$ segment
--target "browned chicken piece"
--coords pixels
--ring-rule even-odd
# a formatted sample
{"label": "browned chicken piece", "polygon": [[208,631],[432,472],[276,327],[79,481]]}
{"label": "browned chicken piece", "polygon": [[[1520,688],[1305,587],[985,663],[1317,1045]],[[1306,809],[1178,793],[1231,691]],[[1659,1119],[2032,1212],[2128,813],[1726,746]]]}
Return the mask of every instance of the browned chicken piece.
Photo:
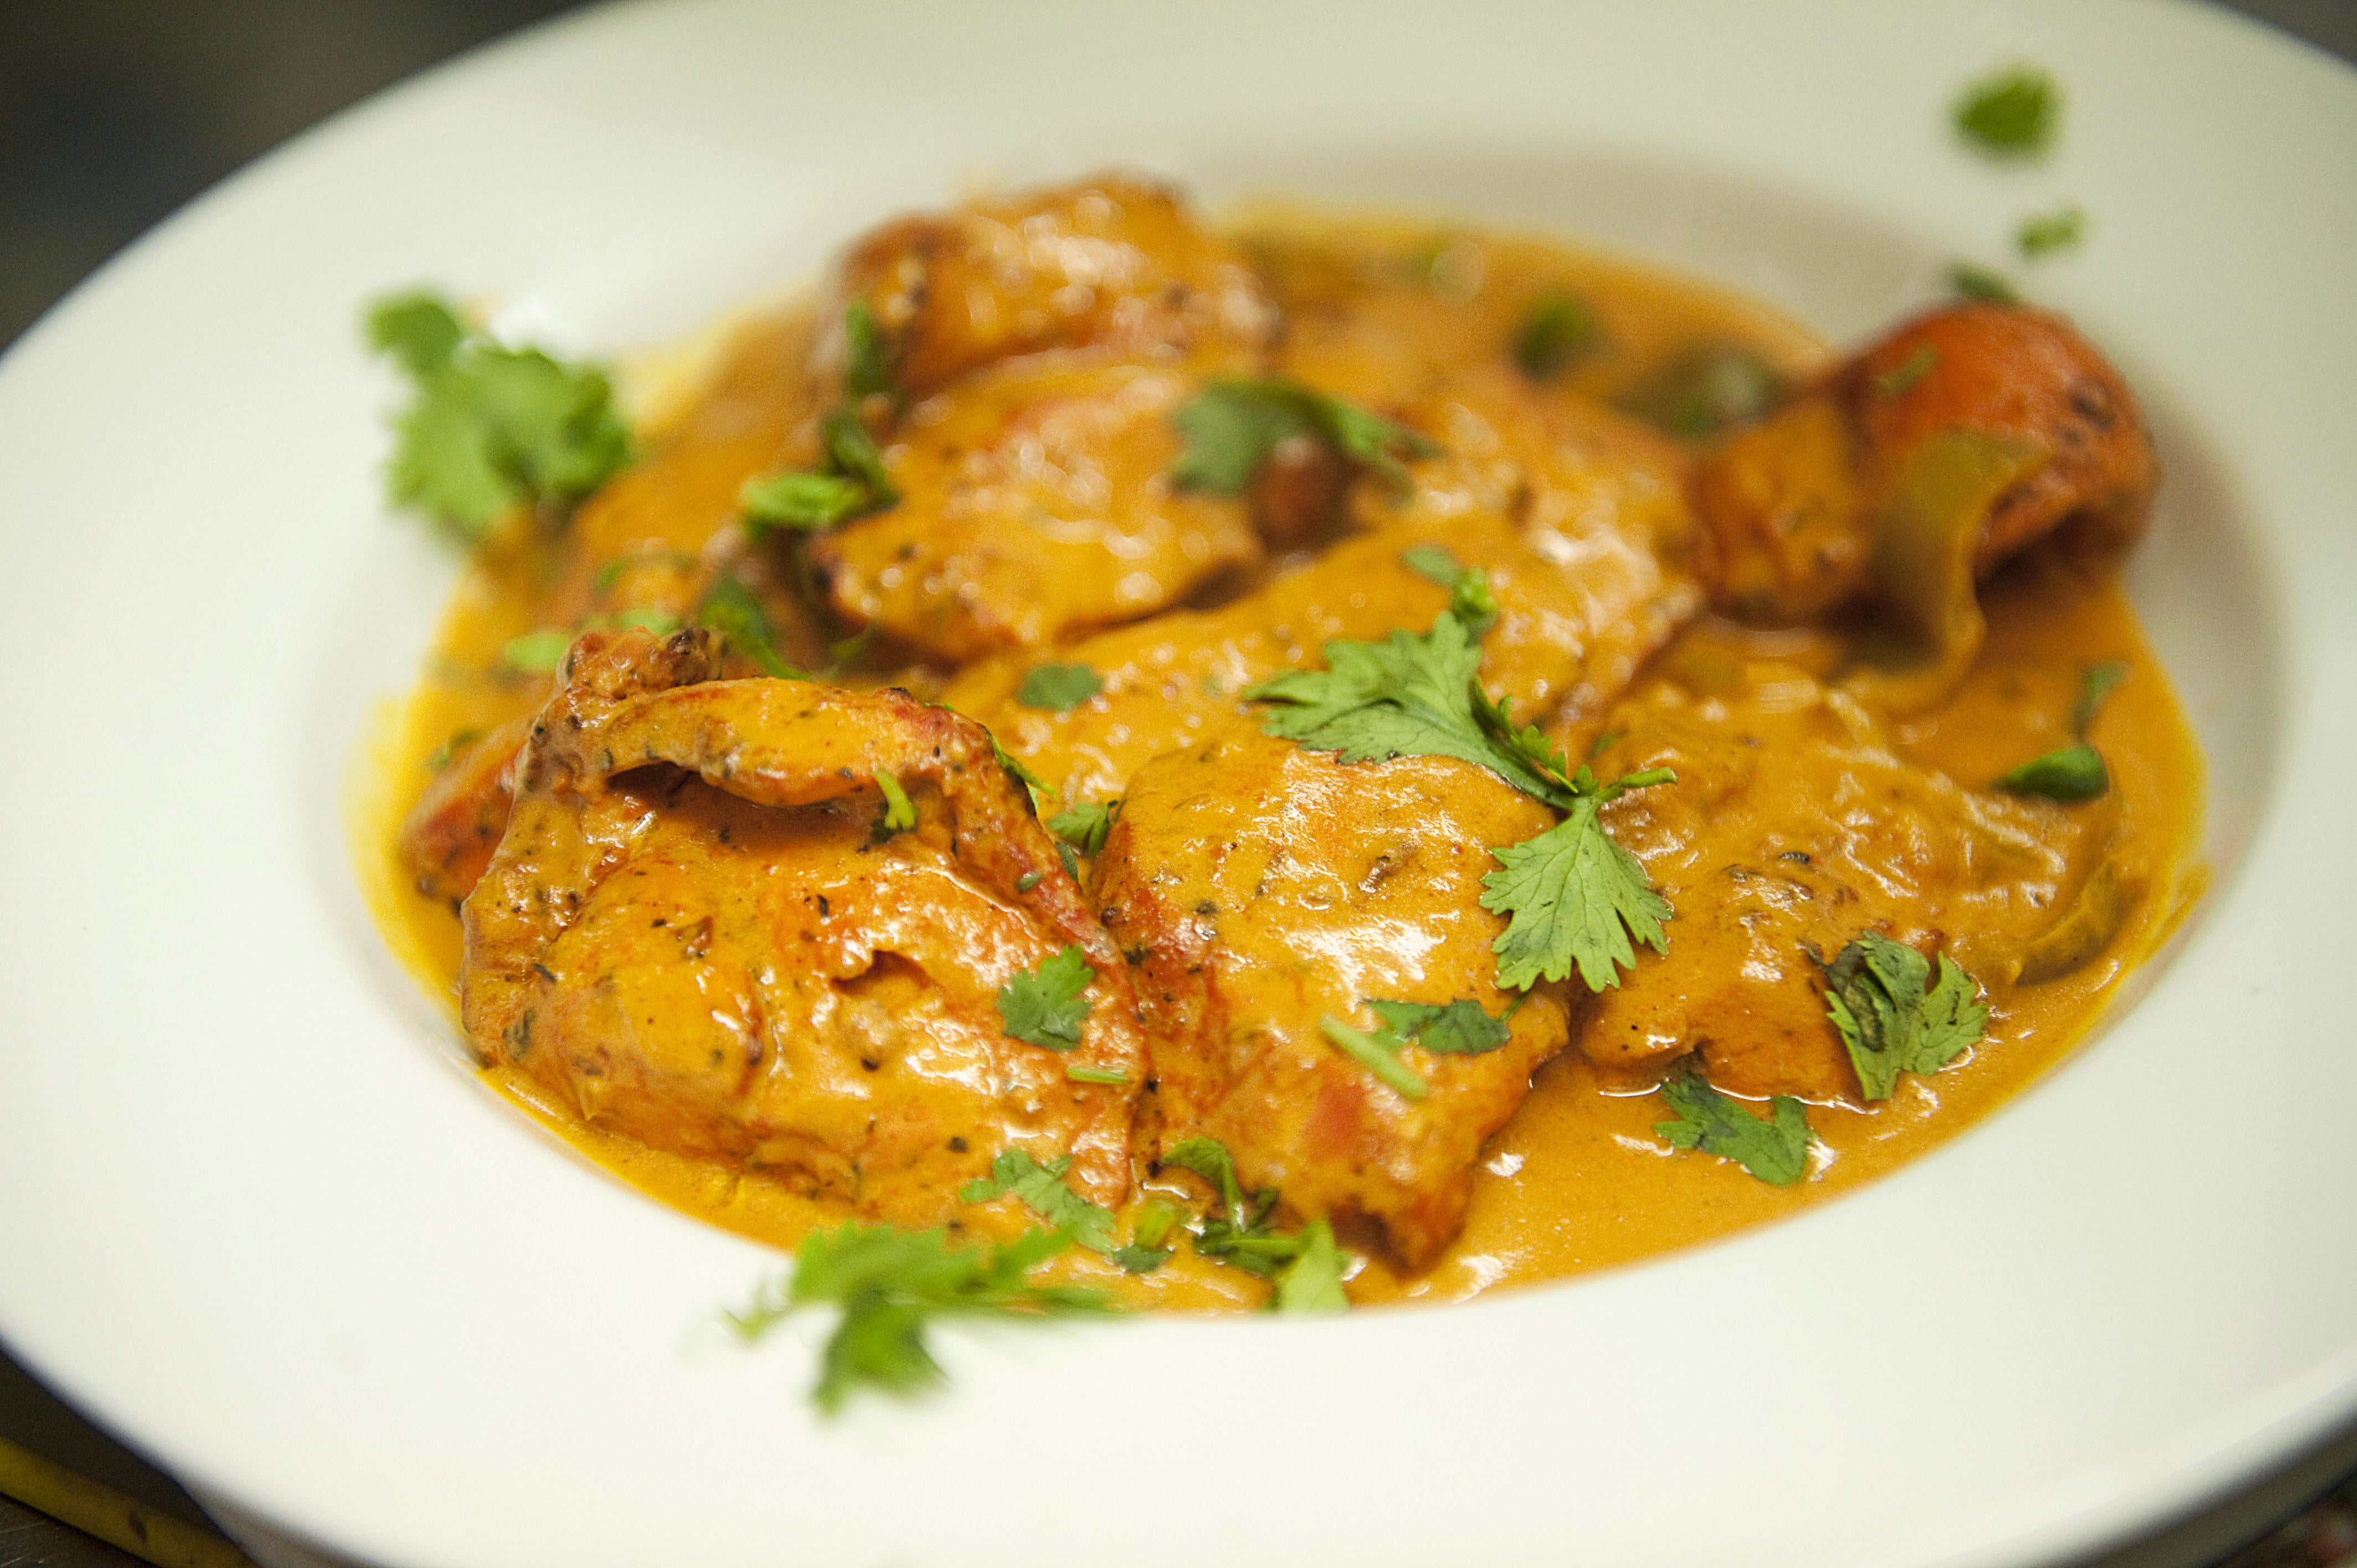
{"label": "browned chicken piece", "polygon": [[1580,1049],[1599,1066],[1649,1077],[1685,1052],[1698,1052],[1714,1084],[1738,1095],[1857,1101],[1860,1090],[1824,1003],[1823,965],[1866,930],[1953,957],[1984,986],[2005,988],[2103,856],[2103,817],[2018,796],[1965,789],[1945,775],[1902,759],[1858,703],[1794,670],[1737,698],[1695,697],[1663,680],[1616,707],[1607,724],[1623,735],[1596,760],[1599,777],[1663,766],[1675,770],[1676,784],[1629,793],[1603,809],[1605,825],[1639,859],[1674,910],[1666,953],[1644,956],[1597,1004],[1579,1034]]}
{"label": "browned chicken piece", "polygon": [[809,558],[836,611],[853,623],[876,626],[920,656],[953,666],[1001,650],[1027,649],[1165,609],[1210,576],[1259,561],[1261,545],[1241,500],[1174,491],[1166,476],[1181,446],[1170,416],[1196,390],[1192,379],[1168,368],[1031,361],[980,374],[912,411],[884,454],[899,504],[813,540]]}
{"label": "browned chicken piece", "polygon": [[[659,640],[642,631],[584,636],[519,763],[515,805],[499,852],[464,907],[463,1021],[477,1050],[555,1097],[583,1122],[665,1151],[725,1159],[803,1193],[849,1199],[861,1215],[905,1224],[940,1224],[998,1151],[1021,1147],[1045,1162],[1071,1155],[1073,1186],[1098,1203],[1117,1203],[1128,1190],[1131,1101],[1145,1069],[1129,973],[980,728],[891,690],[864,695],[790,680],[716,681],[716,638],[691,630]],[[1011,1038],[998,1007],[1000,987],[1074,946],[1087,960],[1086,1021],[1069,1052]],[[885,777],[906,791],[914,823],[894,821]],[[1122,1084],[1073,1083],[1068,1065],[1123,1076]]]}
{"label": "browned chicken piece", "polygon": [[522,714],[456,750],[448,764],[436,776],[404,821],[398,841],[403,863],[414,874],[419,892],[457,908],[483,873],[504,833],[513,793],[515,767],[533,721]]}
{"label": "browned chicken piece", "polygon": [[1155,1083],[1141,1110],[1141,1131],[1161,1151],[1199,1134],[1227,1145],[1246,1187],[1277,1187],[1288,1218],[1369,1224],[1412,1269],[1429,1262],[1458,1229],[1481,1144],[1522,1102],[1532,1071],[1566,1042],[1561,994],[1544,987],[1512,1012],[1510,1037],[1485,1054],[1440,1054],[1409,1044],[1399,1058],[1429,1089],[1412,1100],[1338,1048],[1319,1026],[1329,1017],[1365,1032],[1379,1026],[1366,999],[1444,1004],[1469,999],[1494,1020],[1515,1000],[1497,988],[1491,947],[1504,921],[1478,907],[1491,845],[1528,838],[1552,825],[1554,814],[1472,765],[1432,756],[1348,766],[1241,725],[1198,747],[1160,757],[1139,771],[1093,875],[1092,892],[1116,940],[1140,957],[1137,976]]}
{"label": "browned chicken piece", "polygon": [[1715,603],[1753,619],[1798,622],[1872,593],[1882,514],[1910,458],[1933,435],[1964,430],[2019,446],[2029,471],[1975,519],[1970,560],[1977,576],[2066,521],[2080,520],[2109,540],[2132,540],[2144,527],[2158,470],[2134,397],[2115,370],[2061,317],[2027,307],[1978,302],[1949,306],[1918,317],[1837,367],[1818,384],[1762,424],[1732,434],[1704,459],[1695,478],[1695,503],[1716,543],[1719,564]]}
{"label": "browned chicken piece", "polygon": [[[893,381],[902,398],[914,403],[992,362],[1049,349],[1094,349],[1109,360],[1157,363],[1200,354],[1236,369],[1255,362],[1275,332],[1277,318],[1257,276],[1229,241],[1199,224],[1169,186],[1118,172],[1065,187],[975,204],[946,214],[910,216],[886,226],[854,247],[843,264],[838,297],[866,303],[877,324]],[[836,326],[819,349],[840,371],[845,344]]]}

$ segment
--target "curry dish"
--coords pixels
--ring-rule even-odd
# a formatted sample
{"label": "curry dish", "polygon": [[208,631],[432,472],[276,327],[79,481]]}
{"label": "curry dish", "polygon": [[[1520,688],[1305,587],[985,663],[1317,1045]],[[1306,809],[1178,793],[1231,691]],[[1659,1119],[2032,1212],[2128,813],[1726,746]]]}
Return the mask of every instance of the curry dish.
{"label": "curry dish", "polygon": [[477,546],[423,682],[383,749],[364,853],[395,950],[449,995],[488,1079],[623,1180],[716,1224],[781,1244],[845,1218],[994,1237],[1092,1213],[1052,1271],[1143,1305],[1256,1306],[1285,1249],[1316,1227],[1356,1302],[1453,1298],[1640,1258],[1788,1213],[1920,1155],[2033,1079],[2073,1044],[2198,892],[2199,757],[2116,580],[2159,477],[2132,392],[2064,319],[2023,305],[1969,299],[1932,307],[1842,357],[1769,311],[1706,286],[1516,236],[1283,212],[1219,230],[1157,182],[1115,176],[888,223],[851,248],[817,299],[740,324],[692,392],[638,423],[632,458],[576,505],[513,508]]}

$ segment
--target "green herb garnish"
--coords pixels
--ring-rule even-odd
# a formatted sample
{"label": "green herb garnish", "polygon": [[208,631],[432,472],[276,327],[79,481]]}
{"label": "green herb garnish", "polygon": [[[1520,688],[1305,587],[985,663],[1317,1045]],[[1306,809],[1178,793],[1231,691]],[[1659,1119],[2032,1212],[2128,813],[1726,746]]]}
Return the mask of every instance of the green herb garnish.
{"label": "green herb garnish", "polygon": [[878,324],[866,302],[856,299],[845,307],[844,321],[845,341],[845,395],[855,399],[894,391],[887,350]]}
{"label": "green herb garnish", "polygon": [[1952,110],[1956,131],[1969,146],[1987,156],[2002,160],[2027,160],[2045,154],[2058,138],[2062,94],[2052,76],[2041,68],[2025,63],[2000,69],[1968,86]]}
{"label": "green herb garnish", "polygon": [[894,773],[879,769],[872,776],[884,799],[886,809],[877,825],[878,839],[915,829],[918,821],[916,808]]}
{"label": "green herb garnish", "polygon": [[1102,1069],[1075,1064],[1067,1064],[1064,1069],[1064,1075],[1068,1081],[1094,1085],[1110,1086],[1126,1085],[1132,1080],[1127,1073],[1114,1069]]}
{"label": "green herb garnish", "polygon": [[1047,825],[1052,833],[1082,853],[1092,856],[1101,853],[1114,823],[1118,818],[1123,802],[1114,800],[1102,803],[1078,803],[1050,819]]}
{"label": "green herb garnish", "polygon": [[1939,356],[1936,347],[1928,343],[1920,345],[1900,364],[1873,378],[1874,388],[1882,398],[1894,398],[1920,382],[1937,364]]}
{"label": "green herb garnish", "polygon": [[1773,1096],[1769,1119],[1757,1118],[1713,1087],[1690,1066],[1663,1084],[1661,1093],[1677,1117],[1655,1124],[1655,1132],[1676,1149],[1695,1149],[1735,1162],[1758,1178],[1775,1186],[1790,1186],[1805,1175],[1810,1135],[1802,1101],[1790,1096]]}
{"label": "green herb garnish", "polygon": [[2025,258],[2033,260],[2077,248],[2084,240],[2087,224],[2086,215],[2082,209],[2072,204],[2045,214],[2035,214],[2022,220],[2016,235],[2018,248]]}
{"label": "green herb garnish", "polygon": [[1762,416],[1782,397],[1786,384],[1782,376],[1754,350],[1741,344],[1707,342],[1693,345],[1672,357],[1618,399],[1619,406],[1670,434],[1697,440]]}
{"label": "green herb garnish", "polygon": [[1490,1015],[1474,1001],[1459,998],[1441,1006],[1420,1003],[1366,998],[1365,1004],[1377,1014],[1391,1031],[1424,1049],[1439,1054],[1469,1055],[1484,1054],[1501,1047],[1512,1036],[1506,1022]]}
{"label": "green herb garnish", "polygon": [[1082,1029],[1092,1004],[1082,997],[1093,975],[1083,950],[1075,943],[1041,962],[1035,970],[1017,972],[997,992],[996,1002],[1006,1033],[1013,1038],[1056,1051],[1072,1050],[1081,1041]]}
{"label": "green herb garnish", "polygon": [[2018,303],[2020,295],[2014,285],[2000,273],[1971,263],[1956,262],[1948,269],[1948,281],[1953,290],[1962,297],[2002,304]]}
{"label": "green herb garnish", "polygon": [[2101,756],[2092,745],[2081,742],[2050,752],[2013,768],[1997,780],[1997,788],[2012,793],[2043,798],[2061,803],[2074,803],[2100,797],[2109,789],[2108,771]]}
{"label": "green herb garnish", "polygon": [[1913,948],[1868,931],[1846,946],[1826,971],[1828,1013],[1841,1036],[1867,1101],[1888,1100],[1901,1070],[1925,1074],[1938,1070],[1983,1035],[1987,1015],[1972,978],[1943,953],[1934,984],[1931,962]]}
{"label": "green herb garnish", "polygon": [[2126,661],[2109,661],[2088,668],[2083,674],[2081,692],[2073,709],[2072,719],[2073,733],[2084,737],[2110,693],[2130,673],[2130,666]]}
{"label": "green herb garnish", "polygon": [[1558,374],[1577,356],[1593,347],[1601,336],[1594,316],[1585,304],[1568,293],[1555,292],[1543,295],[1532,306],[1513,340],[1512,352],[1516,364],[1534,380],[1548,380]]}
{"label": "green herb garnish", "polygon": [[1435,456],[1440,449],[1420,435],[1349,402],[1288,381],[1224,379],[1213,381],[1172,416],[1185,442],[1168,474],[1174,488],[1232,496],[1243,494],[1269,454],[1285,439],[1308,436],[1401,484],[1406,479],[1403,459]]}
{"label": "green herb garnish", "polygon": [[726,1315],[739,1335],[749,1342],[797,1310],[828,1303],[839,1306],[839,1317],[821,1353],[821,1374],[812,1397],[823,1412],[835,1413],[850,1393],[864,1387],[903,1398],[941,1383],[944,1374],[925,1346],[925,1330],[936,1319],[961,1316],[1026,1322],[1114,1311],[1103,1292],[1080,1287],[1030,1284],[1025,1277],[1033,1267],[1070,1246],[1072,1237],[1064,1231],[1033,1231],[992,1250],[954,1248],[941,1230],[917,1232],[847,1222],[836,1231],[813,1231],[799,1245],[791,1274],[759,1289],[747,1312]]}
{"label": "green herb garnish", "polygon": [[[1199,1135],[1163,1151],[1159,1163],[1189,1170],[1218,1188],[1223,1216],[1206,1219],[1194,1238],[1196,1251],[1226,1264],[1279,1283],[1270,1305],[1280,1312],[1335,1311],[1348,1307],[1340,1289],[1344,1255],[1334,1245],[1329,1226],[1318,1219],[1293,1235],[1275,1232],[1266,1223],[1279,1198],[1275,1189],[1263,1189],[1247,1196],[1241,1188],[1231,1153],[1218,1141]],[[1313,1260],[1295,1277],[1295,1267],[1307,1256]],[[1286,1280],[1295,1280],[1288,1293]]]}
{"label": "green herb garnish", "polygon": [[1341,1283],[1346,1256],[1337,1246],[1329,1222],[1321,1218],[1308,1222],[1298,1234],[1298,1249],[1291,1262],[1284,1265],[1276,1274],[1273,1306],[1278,1313],[1321,1315],[1346,1312],[1350,1305]]}
{"label": "green herb garnish", "polygon": [[511,638],[502,645],[500,660],[509,670],[523,673],[554,674],[559,668],[573,641],[573,634],[558,628],[544,628]]}
{"label": "green herb garnish", "polygon": [[1371,1032],[1358,1030],[1329,1015],[1320,1019],[1319,1029],[1333,1045],[1367,1069],[1372,1075],[1408,1101],[1419,1101],[1430,1094],[1429,1083],[1400,1059],[1407,1043],[1387,1028]]}
{"label": "green herb garnish", "polygon": [[738,578],[725,574],[713,581],[694,613],[694,624],[720,633],[726,646],[748,660],[769,676],[783,679],[802,679],[802,674],[782,658],[777,647],[775,628],[759,596]]}
{"label": "green herb garnish", "polygon": [[1482,568],[1464,566],[1446,546],[1425,542],[1401,552],[1400,561],[1419,575],[1450,592],[1449,612],[1463,624],[1469,637],[1479,639],[1496,623],[1500,611]]}
{"label": "green herb garnish", "polygon": [[1103,691],[1103,681],[1097,671],[1084,662],[1043,664],[1029,669],[1017,692],[1016,700],[1020,705],[1047,711],[1066,712]]}
{"label": "green herb garnish", "polygon": [[[966,1184],[958,1193],[961,1203],[974,1204],[989,1201],[1003,1193],[1013,1193],[1035,1216],[1132,1273],[1150,1273],[1168,1259],[1168,1251],[1157,1250],[1153,1241],[1126,1247],[1114,1243],[1114,1215],[1074,1192],[1061,1180],[1071,1163],[1070,1155],[1044,1165],[1021,1150],[1009,1149],[995,1156],[989,1176]],[[1116,1076],[1091,1081],[1126,1081]],[[1068,1069],[1068,1077],[1081,1069]]]}
{"label": "green herb garnish", "polygon": [[443,297],[422,292],[386,297],[370,307],[366,320],[367,338],[378,351],[389,354],[415,385],[414,399],[394,420],[395,445],[386,475],[393,504],[422,511],[469,540],[479,539],[494,521],[518,504],[570,505],[597,488],[631,458],[630,434],[614,407],[610,383],[603,371],[590,364],[561,361],[536,349],[511,349],[469,328]]}

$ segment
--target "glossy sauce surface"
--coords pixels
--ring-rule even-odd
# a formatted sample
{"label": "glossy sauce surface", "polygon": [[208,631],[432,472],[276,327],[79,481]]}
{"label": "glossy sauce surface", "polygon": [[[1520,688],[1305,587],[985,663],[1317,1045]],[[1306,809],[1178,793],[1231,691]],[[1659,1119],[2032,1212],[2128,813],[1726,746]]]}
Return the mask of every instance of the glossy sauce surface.
{"label": "glossy sauce surface", "polygon": [[[1538,1069],[1530,1095],[1481,1148],[1463,1226],[1429,1267],[1410,1273],[1382,1248],[1360,1249],[1352,1300],[1448,1300],[1633,1261],[1792,1213],[1913,1158],[2022,1090],[2081,1039],[2199,892],[2200,758],[2118,584],[2115,550],[2065,538],[2030,548],[1983,588],[1988,636],[1969,674],[1937,705],[1854,736],[1835,686],[1857,634],[1852,624],[1761,631],[1706,614],[1684,564],[1688,451],[1605,406],[1639,399],[1664,362],[1693,344],[1740,344],[1790,378],[1811,372],[1824,354],[1798,328],[1715,289],[1543,243],[1422,225],[1262,216],[1241,239],[1287,317],[1275,364],[1285,376],[1395,411],[1446,446],[1403,504],[1359,499],[1356,532],[1255,564],[1209,511],[1177,532],[1146,532],[1149,549],[1211,560],[1226,573],[1219,587],[1144,621],[1063,630],[1056,652],[1103,674],[1103,700],[1055,714],[1011,700],[1036,652],[994,651],[995,622],[964,616],[917,662],[841,670],[846,687],[899,684],[974,715],[1073,800],[1208,788],[1160,758],[1202,745],[1205,768],[1247,779],[1291,765],[1238,693],[1281,670],[1318,667],[1324,641],[1428,626],[1448,595],[1399,563],[1401,546],[1440,533],[1461,561],[1488,570],[1502,611],[1481,674],[1577,754],[1600,740],[1599,771],[1649,765],[1644,748],[1674,735],[1700,768],[1740,769],[1749,832],[1784,845],[1838,829],[1860,864],[1889,858],[1829,817],[1825,803],[1863,777],[1857,757],[1950,794],[1981,792],[2009,767],[2068,742],[2082,671],[2112,661],[2129,669],[2090,733],[2111,771],[2104,800],[2067,808],[1987,796],[1993,843],[2018,843],[2017,866],[1922,874],[1967,880],[2007,908],[1982,918],[1988,1031],[1960,1060],[1867,1111],[1790,1078],[1782,1057],[1752,1086],[1732,1052],[1712,1072],[1733,1093],[1802,1092],[1818,1139],[1808,1180],[1775,1188],[1726,1161],[1664,1144],[1658,1058],[1622,1059],[1602,1041],[1600,1019],[1641,1018],[1647,983],[1674,987],[1679,1006],[1749,961],[1725,928],[1670,923],[1671,957],[1726,950],[1717,978],[1644,954],[1623,994],[1550,989],[1516,1027],[1569,1029],[1573,1047]],[[561,537],[520,520],[496,535],[464,574],[425,679],[381,738],[355,835],[386,940],[436,994],[456,996],[461,944],[450,899],[418,888],[394,842],[402,821],[453,746],[538,710],[550,682],[502,668],[502,645],[533,627],[582,624],[616,596],[686,609],[694,564],[733,532],[737,486],[790,453],[813,411],[797,367],[818,335],[804,314],[745,326],[705,391],[645,434],[646,458],[584,506]],[[727,1155],[650,1148],[511,1069],[487,1076],[574,1147],[640,1190],[726,1228],[784,1246],[845,1209]],[[1146,375],[1060,371],[1030,380],[1116,470],[1166,466],[1173,389]],[[1054,1267],[1147,1304],[1206,1307],[1257,1305],[1265,1284],[1184,1250],[1142,1276],[1074,1252]],[[2126,891],[2093,958],[2047,979],[2021,980],[2040,932],[2083,895],[2096,837]],[[1749,874],[1717,855],[1709,812],[1686,824],[1632,798],[1611,809],[1658,883]],[[1542,295],[1574,295],[1597,318],[1596,342],[1537,391],[1501,353]],[[1006,501],[1002,474],[918,449],[906,471],[969,489],[968,523]],[[1544,814],[1480,774],[1501,800],[1450,802],[1481,821],[1458,837],[1519,838]],[[737,823],[732,855],[759,853],[759,812],[717,793],[690,815]],[[1056,613],[1119,620],[1119,583],[1075,585]],[[1374,942],[1374,902],[1294,938]],[[810,669],[834,659],[824,636],[789,627],[781,652]],[[1510,531],[1488,489],[1540,473]],[[949,408],[913,422],[919,449],[965,415]],[[860,834],[845,826],[824,851],[847,864]],[[1380,765],[1443,773],[1465,765],[1426,757]],[[885,561],[909,542],[845,540]],[[1066,463],[1051,477],[1068,491],[1096,482]],[[1760,746],[1785,736],[1818,736],[1813,752]],[[976,1231],[1009,1230],[1006,1215],[974,1211]],[[1141,1193],[1186,1191],[1148,1172]],[[1205,868],[1204,904],[1225,884]]]}

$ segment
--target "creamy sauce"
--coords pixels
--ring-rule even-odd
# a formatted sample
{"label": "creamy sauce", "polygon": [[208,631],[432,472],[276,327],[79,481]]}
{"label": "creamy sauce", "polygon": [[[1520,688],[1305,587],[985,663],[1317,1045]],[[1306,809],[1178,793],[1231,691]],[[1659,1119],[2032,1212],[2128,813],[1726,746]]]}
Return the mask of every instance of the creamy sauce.
{"label": "creamy sauce", "polygon": [[[2120,590],[2113,554],[2057,544],[2035,547],[1983,592],[1989,638],[1975,670],[1946,703],[1892,728],[1900,755],[1979,788],[2023,759],[2065,744],[2081,671],[2105,660],[2130,666],[2092,734],[2111,771],[2111,795],[2075,811],[2105,813],[2116,843],[2136,846],[2142,894],[2095,960],[2039,984],[1992,985],[1987,1036],[1942,1073],[1904,1077],[1894,1098],[1867,1111],[1813,1104],[1813,1171],[1796,1187],[1770,1187],[1726,1160],[1668,1149],[1653,1129],[1668,1114],[1651,1084],[1583,1058],[1575,1004],[1572,1049],[1540,1069],[1528,1100],[1484,1148],[1464,1230],[1431,1268],[1409,1277],[1368,1253],[1350,1284],[1354,1301],[1448,1301],[1651,1257],[1784,1216],[1885,1173],[1956,1133],[2031,1083],[2087,1035],[2126,975],[2156,950],[2200,890],[2201,766],[2188,727]],[[598,592],[587,572],[619,558],[659,571],[699,553],[733,515],[737,485],[773,466],[807,410],[792,373],[813,332],[806,316],[789,311],[744,327],[707,392],[645,441],[650,456],[580,510],[565,546],[522,520],[502,530],[465,570],[423,680],[371,746],[353,830],[370,898],[391,947],[435,996],[456,999],[460,926],[447,899],[419,893],[395,843],[402,819],[457,737],[479,735],[538,708],[549,681],[501,671],[500,648],[519,633],[589,614]],[[1723,291],[1545,243],[1397,223],[1320,224],[1263,214],[1245,231],[1245,246],[1277,281],[1293,322],[1282,357],[1286,374],[1339,392],[1400,382],[1404,350],[1444,369],[1495,359],[1538,293],[1560,287],[1586,301],[1600,324],[1601,343],[1566,372],[1565,392],[1601,401],[1625,395],[1676,346],[1707,338],[1740,343],[1795,376],[1821,362],[1824,351],[1797,327]],[[490,1080],[572,1147],[638,1190],[733,1231],[784,1247],[842,1210],[726,1163],[657,1151],[588,1126],[530,1079],[500,1069]],[[1752,631],[1705,616],[1652,659],[1637,684],[1773,703],[1778,687],[1825,677],[1843,658],[1840,633]],[[1137,1277],[1078,1251],[1053,1265],[1067,1277],[1112,1286],[1135,1302],[1181,1307],[1248,1307],[1265,1298],[1264,1283],[1181,1250],[1158,1272]],[[945,672],[918,667],[845,673],[843,683],[942,691]],[[1363,613],[1387,624],[1427,624],[1433,607],[1374,603]],[[788,648],[797,663],[823,663],[823,647]],[[961,676],[949,693],[987,686],[988,673]],[[971,1223],[985,1233],[1006,1225],[979,1211]]]}

